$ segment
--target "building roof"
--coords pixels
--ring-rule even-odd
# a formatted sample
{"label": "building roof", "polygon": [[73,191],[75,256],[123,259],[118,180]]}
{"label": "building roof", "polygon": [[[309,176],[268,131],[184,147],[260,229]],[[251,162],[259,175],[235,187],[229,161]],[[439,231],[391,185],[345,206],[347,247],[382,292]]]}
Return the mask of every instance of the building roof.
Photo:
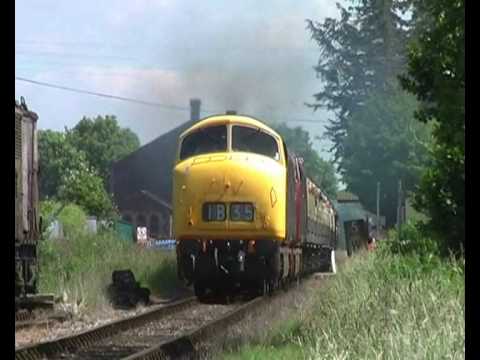
{"label": "building roof", "polygon": [[337,192],[337,199],[335,199],[339,202],[359,202],[360,200],[358,196],[350,192],[346,191],[341,191]]}
{"label": "building roof", "polygon": [[172,171],[176,153],[177,143],[179,135],[193,124],[193,121],[188,121],[164,134],[125,157],[115,162],[112,167],[110,181],[110,190],[113,192],[116,203],[120,209],[125,208],[127,202],[127,198],[133,194],[144,191],[158,199],[170,206],[171,202],[172,178]]}
{"label": "building roof", "polygon": [[172,209],[171,205],[161,199],[148,191],[144,190],[143,189],[140,193],[144,195],[155,202],[171,211]]}

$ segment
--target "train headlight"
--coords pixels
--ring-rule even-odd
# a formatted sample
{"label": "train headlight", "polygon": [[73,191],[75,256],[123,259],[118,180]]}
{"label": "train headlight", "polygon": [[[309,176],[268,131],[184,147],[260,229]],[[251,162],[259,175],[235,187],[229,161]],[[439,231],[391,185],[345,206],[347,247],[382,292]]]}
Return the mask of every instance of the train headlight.
{"label": "train headlight", "polygon": [[254,215],[254,208],[252,203],[232,203],[230,206],[230,220],[233,221],[246,221],[250,222],[253,221]]}
{"label": "train headlight", "polygon": [[245,261],[245,252],[241,250],[238,253],[238,261],[241,263]]}

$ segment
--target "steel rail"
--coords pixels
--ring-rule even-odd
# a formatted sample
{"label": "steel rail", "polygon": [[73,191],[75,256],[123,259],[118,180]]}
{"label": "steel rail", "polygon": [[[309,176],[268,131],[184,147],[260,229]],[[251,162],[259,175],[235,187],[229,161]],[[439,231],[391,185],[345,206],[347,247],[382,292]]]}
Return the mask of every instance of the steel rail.
{"label": "steel rail", "polygon": [[[124,358],[121,360],[152,360],[184,358],[196,358],[196,345],[202,342],[212,338],[227,327],[232,325],[242,320],[248,315],[252,315],[257,312],[260,312],[264,306],[271,302],[271,300],[285,294],[285,292],[290,290],[298,285],[298,281],[292,281],[285,287],[285,291],[279,291],[275,292],[270,296],[258,297],[218,318],[210,321],[206,324],[186,333],[160,343],[147,349]],[[310,278],[316,279],[324,279],[336,275],[332,273],[325,273],[321,276],[317,273],[304,276],[301,280],[306,280]],[[341,261],[342,265],[345,262]]]}
{"label": "steel rail", "polygon": [[114,321],[94,328],[88,329],[79,333],[40,343],[21,347],[15,350],[15,359],[23,360],[44,359],[61,353],[66,351],[71,352],[88,346],[103,339],[110,337],[127,330],[139,327],[146,323],[183,310],[197,303],[196,297],[191,297],[186,299],[177,301],[169,305],[157,306],[141,314],[131,317]]}
{"label": "steel rail", "polygon": [[235,323],[241,320],[251,313],[254,308],[257,312],[262,305],[270,302],[270,296],[256,298],[231,311],[217,319],[212,320],[206,324],[184,334],[177,336],[172,339],[164,341],[159,344],[137,353],[122,359],[123,360],[153,360],[169,358],[175,358],[188,356],[192,356],[195,352],[195,344],[202,341],[210,338],[226,327]]}

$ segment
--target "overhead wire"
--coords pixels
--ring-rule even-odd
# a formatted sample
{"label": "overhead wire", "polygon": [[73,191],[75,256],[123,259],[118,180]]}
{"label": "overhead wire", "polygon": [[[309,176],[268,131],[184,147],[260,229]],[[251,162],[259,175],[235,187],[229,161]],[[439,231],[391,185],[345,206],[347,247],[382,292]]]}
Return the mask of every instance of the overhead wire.
{"label": "overhead wire", "polygon": [[[15,80],[52,88],[83,94],[101,97],[144,105],[178,111],[190,111],[190,108],[182,106],[165,104],[157,102],[109,94],[87,90],[75,88],[67,86],[55,84],[47,82],[30,79],[23,77],[15,76]],[[284,118],[288,118],[283,122],[295,122],[314,123],[319,124],[321,121],[306,119],[293,118],[283,113],[281,114]],[[202,112],[217,113],[222,113],[224,110],[219,110],[204,108],[203,107]]]}
{"label": "overhead wire", "polygon": [[147,101],[139,99],[131,98],[120,96],[103,93],[80,89],[50,83],[29,79],[21,77],[15,76],[15,80],[21,81],[38,85],[72,92],[85,94],[113,99],[118,100],[136,103],[149,106],[160,107],[172,110],[187,111],[191,110],[187,107],[184,107],[172,105],[169,105],[151,101]]}

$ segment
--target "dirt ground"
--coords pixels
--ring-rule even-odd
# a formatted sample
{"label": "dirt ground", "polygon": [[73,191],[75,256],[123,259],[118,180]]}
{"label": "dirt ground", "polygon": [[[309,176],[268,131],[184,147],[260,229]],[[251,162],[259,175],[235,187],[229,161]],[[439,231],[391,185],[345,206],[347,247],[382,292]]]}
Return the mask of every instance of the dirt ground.
{"label": "dirt ground", "polygon": [[[75,334],[107,323],[136,315],[147,311],[149,307],[139,305],[135,309],[127,310],[116,310],[109,306],[104,306],[91,310],[86,310],[76,313],[70,304],[65,304],[61,305],[55,305],[63,311],[68,313],[72,318],[61,322],[57,321],[53,321],[47,325],[42,325],[23,328],[15,331],[15,348],[41,342],[50,341],[59,338]],[[166,304],[172,301],[178,300],[192,296],[193,292],[187,288],[180,288],[170,294],[168,298],[155,295],[149,297],[153,304]]]}

